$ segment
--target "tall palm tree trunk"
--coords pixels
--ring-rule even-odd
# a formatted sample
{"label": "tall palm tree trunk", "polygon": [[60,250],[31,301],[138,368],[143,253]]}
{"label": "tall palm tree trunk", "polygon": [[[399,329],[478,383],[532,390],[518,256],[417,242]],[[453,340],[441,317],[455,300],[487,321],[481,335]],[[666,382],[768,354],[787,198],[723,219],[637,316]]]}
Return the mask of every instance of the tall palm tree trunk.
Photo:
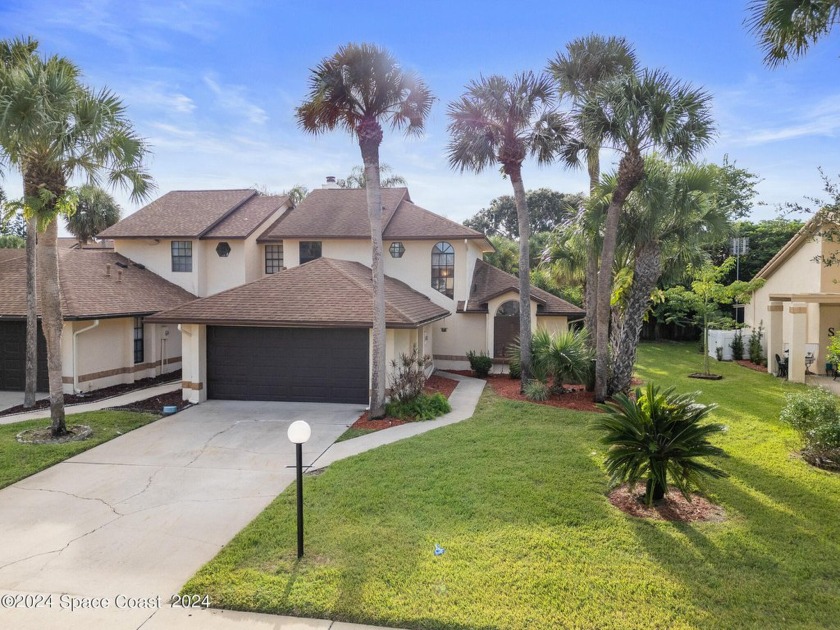
{"label": "tall palm tree trunk", "polygon": [[531,325],[530,288],[530,250],[529,246],[530,232],[530,225],[526,194],[521,175],[521,165],[506,165],[506,171],[510,177],[514,192],[514,196],[517,212],[519,235],[519,264],[520,332],[519,337],[520,343],[521,387],[522,391],[530,379],[532,359],[531,346],[532,329]]}
{"label": "tall palm tree trunk", "polygon": [[596,359],[595,382],[595,402],[602,402],[606,401],[610,369],[609,342],[610,303],[613,281],[613,266],[615,258],[619,220],[624,203],[632,190],[644,178],[644,160],[638,151],[630,151],[623,156],[619,165],[618,182],[607,210],[600,260],[598,279],[596,317]]}
{"label": "tall palm tree trunk", "polygon": [[57,245],[57,220],[53,219],[39,237],[37,249],[37,283],[41,306],[42,324],[47,346],[47,361],[49,381],[49,392],[52,428],[52,436],[58,437],[66,434],[61,348],[63,321],[59,285],[59,271]]}
{"label": "tall palm tree trunk", "polygon": [[374,120],[366,120],[357,129],[364,166],[366,182],[366,196],[371,233],[371,260],[373,295],[372,350],[370,414],[371,419],[381,418],[385,416],[386,342],[384,269],[382,231],[382,209],[380,179],[379,148],[383,136],[381,126]]}
{"label": "tall palm tree trunk", "polygon": [[608,395],[629,390],[636,357],[636,352],[645,315],[649,306],[651,294],[655,287],[661,272],[661,258],[660,245],[650,242],[638,250],[635,255],[633,278],[624,312],[623,320],[613,358],[613,368],[609,383]]}
{"label": "tall palm tree trunk", "polygon": [[[584,305],[585,312],[584,321],[584,327],[588,332],[587,343],[593,350],[596,338],[596,318],[598,271],[598,253],[595,247],[591,247],[588,252],[585,272]],[[587,168],[590,181],[590,199],[594,196],[600,177],[599,148],[590,146],[587,150]]]}
{"label": "tall palm tree trunk", "polygon": [[37,321],[36,268],[37,218],[33,216],[27,220],[26,247],[26,288],[27,292],[26,299],[27,308],[26,325],[26,350],[24,409],[34,407],[36,401],[37,381],[37,334],[38,330]]}

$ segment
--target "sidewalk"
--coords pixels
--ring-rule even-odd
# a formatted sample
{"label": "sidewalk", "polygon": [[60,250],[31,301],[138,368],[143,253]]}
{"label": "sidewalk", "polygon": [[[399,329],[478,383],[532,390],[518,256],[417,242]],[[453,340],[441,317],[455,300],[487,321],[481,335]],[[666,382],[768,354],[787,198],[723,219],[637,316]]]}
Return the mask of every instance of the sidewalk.
{"label": "sidewalk", "polygon": [[[65,406],[66,414],[81,413],[125,405],[152,397],[176,391],[182,386],[180,380],[138,390],[88,403],[81,403]],[[50,414],[49,409],[40,409],[38,410],[4,416],[0,416],[0,425],[13,423],[42,418],[49,418]]]}

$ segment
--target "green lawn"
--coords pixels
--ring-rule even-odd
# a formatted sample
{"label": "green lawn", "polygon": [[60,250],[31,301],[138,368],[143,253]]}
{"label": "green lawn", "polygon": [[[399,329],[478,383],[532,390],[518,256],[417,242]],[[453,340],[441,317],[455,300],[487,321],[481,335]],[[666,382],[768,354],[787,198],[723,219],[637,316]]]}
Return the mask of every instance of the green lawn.
{"label": "green lawn", "polygon": [[158,419],[160,415],[127,411],[104,410],[78,414],[68,415],[66,419],[67,425],[81,424],[90,426],[94,432],[91,438],[83,441],[49,445],[21,444],[16,439],[16,435],[24,430],[49,426],[49,419],[40,419],[4,425],[0,425],[0,488],[4,487],[91,448]]}
{"label": "green lawn", "polygon": [[[728,363],[713,366],[727,378],[718,382],[689,380],[685,375],[701,367],[695,345],[652,344],[641,347],[639,375],[686,390],[704,389],[702,401],[720,403],[715,417],[729,428],[717,441],[732,457],[715,462],[732,476],[711,483],[712,499],[725,506],[729,518],[723,523],[681,524],[643,521],[624,515],[607,502],[602,449],[588,424],[593,415],[504,400],[486,391],[473,419],[334,464],[322,475],[306,478],[306,556],[300,564],[295,561],[294,491],[290,487],[184,587],[187,593],[209,594],[214,606],[415,628],[706,628],[837,627],[840,611],[840,475],[813,469],[795,457],[796,435],[777,420],[784,393],[794,388],[772,377]],[[447,550],[437,558],[433,552],[436,542]]]}

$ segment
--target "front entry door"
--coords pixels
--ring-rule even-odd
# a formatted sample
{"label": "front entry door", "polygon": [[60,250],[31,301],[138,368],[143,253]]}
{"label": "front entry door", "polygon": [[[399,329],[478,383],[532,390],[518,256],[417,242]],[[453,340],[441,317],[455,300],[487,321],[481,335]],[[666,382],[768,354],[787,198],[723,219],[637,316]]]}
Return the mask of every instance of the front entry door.
{"label": "front entry door", "polygon": [[515,342],[519,333],[519,302],[514,300],[503,303],[498,309],[494,318],[494,345],[493,354],[494,358],[506,358],[508,346]]}

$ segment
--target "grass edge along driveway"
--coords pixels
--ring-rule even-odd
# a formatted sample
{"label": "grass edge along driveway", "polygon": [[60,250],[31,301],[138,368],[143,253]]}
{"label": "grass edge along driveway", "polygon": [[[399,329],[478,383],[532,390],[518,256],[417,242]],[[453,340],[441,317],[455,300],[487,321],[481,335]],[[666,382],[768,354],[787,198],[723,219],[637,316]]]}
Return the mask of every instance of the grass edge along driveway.
{"label": "grass edge along driveway", "polygon": [[15,423],[0,425],[0,489],[96,446],[156,420],[161,417],[156,414],[120,410],[102,410],[68,415],[67,426],[80,424],[90,426],[94,432],[88,440],[51,444],[21,444],[16,439],[17,434],[24,430],[48,426],[50,422],[49,418],[36,419]]}
{"label": "grass edge along driveway", "polygon": [[[713,418],[729,427],[716,441],[731,455],[715,462],[732,476],[710,483],[710,496],[727,510],[726,522],[685,524],[643,521],[622,514],[607,502],[602,448],[589,424],[590,414],[504,400],[486,389],[473,419],[334,464],[322,474],[306,478],[306,556],[300,564],[295,561],[294,487],[283,493],[185,586],[185,593],[209,594],[214,606],[412,628],[704,628],[831,627],[840,617],[840,475],[811,468],[792,453],[799,447],[795,433],[777,420],[785,393],[798,388],[734,364],[714,364],[725,380],[714,382],[689,380],[702,361],[695,344],[651,344],[640,347],[639,376],[686,391],[705,390],[700,401],[720,404]],[[446,549],[444,555],[434,556],[435,543]]]}

